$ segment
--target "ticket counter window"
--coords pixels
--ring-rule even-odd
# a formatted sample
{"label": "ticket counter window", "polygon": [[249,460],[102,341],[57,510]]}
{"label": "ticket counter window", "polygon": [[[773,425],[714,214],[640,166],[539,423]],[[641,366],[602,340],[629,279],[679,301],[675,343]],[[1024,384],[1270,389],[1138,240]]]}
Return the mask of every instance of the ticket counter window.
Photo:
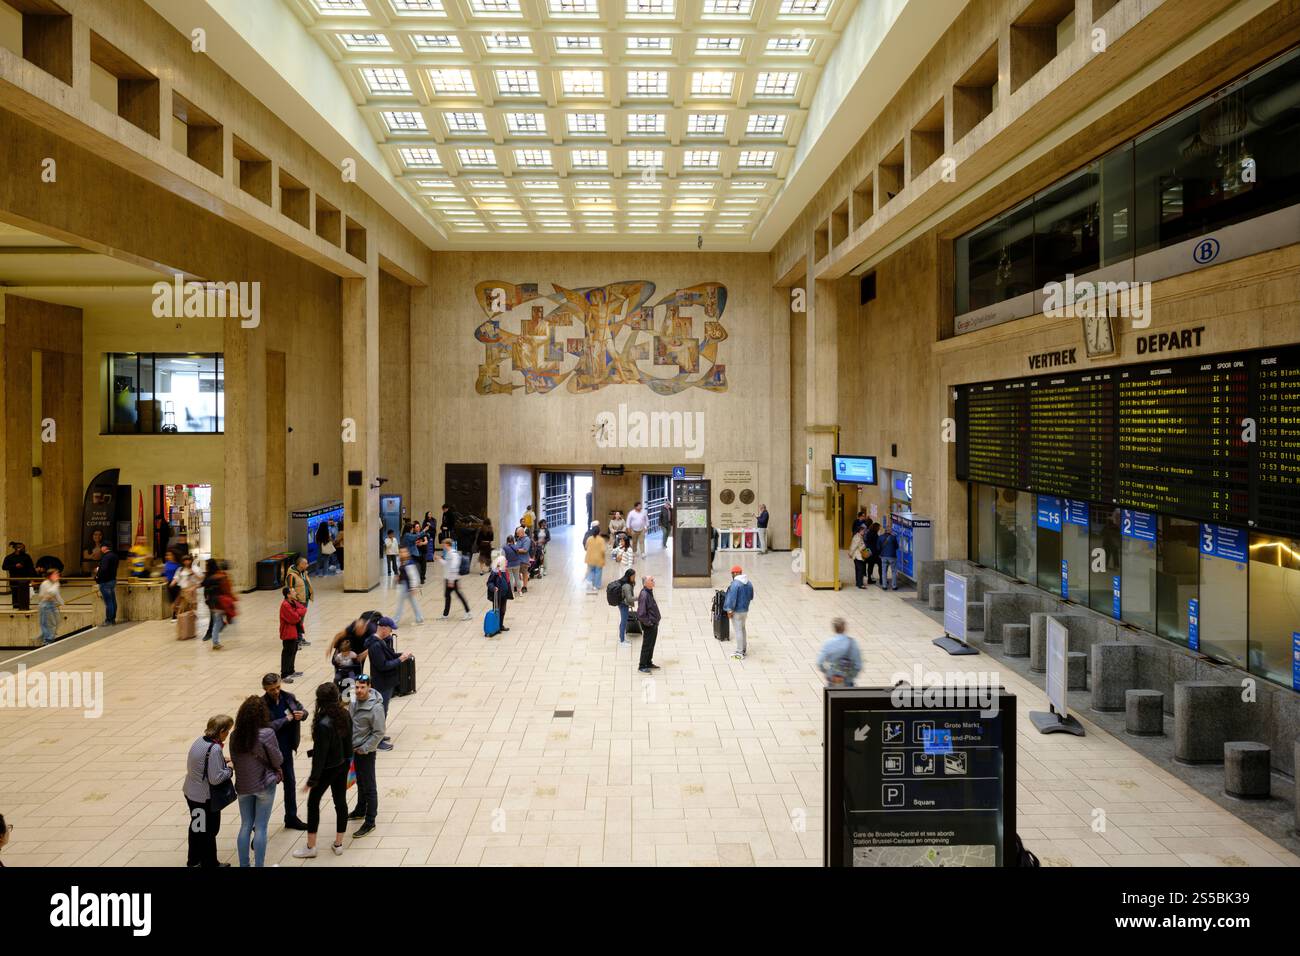
{"label": "ticket counter window", "polygon": [[1016,544],[1015,577],[1032,584],[1037,584],[1037,567],[1036,563],[1037,545],[1037,496],[1029,493],[1021,493],[1017,496],[1016,509]]}
{"label": "ticket counter window", "polygon": [[1014,577],[1016,573],[1016,512],[1017,492],[1009,489],[997,489],[997,495],[995,511],[996,527],[996,567],[999,572]]}
{"label": "ticket counter window", "polygon": [[972,526],[975,545],[975,557],[979,564],[992,568],[997,565],[996,534],[996,511],[997,489],[989,485],[975,485],[973,489],[973,498],[975,505]]}
{"label": "ticket counter window", "polygon": [[1090,603],[1089,585],[1090,579],[1090,529],[1088,520],[1091,510],[1086,503],[1077,503],[1072,506],[1067,505],[1067,513],[1062,523],[1061,541],[1062,574],[1068,578],[1062,592],[1068,600],[1085,605]]}
{"label": "ticket counter window", "polygon": [[1161,516],[1157,568],[1157,634],[1184,646],[1189,644],[1189,626],[1192,602],[1199,599],[1199,522]]}
{"label": "ticket counter window", "polygon": [[1113,616],[1114,602],[1114,579],[1119,576],[1122,582],[1121,518],[1120,509],[1105,505],[1093,503],[1090,509],[1089,520],[1090,537],[1088,605],[1091,609],[1109,616]]}
{"label": "ticket counter window", "polygon": [[1151,632],[1156,631],[1157,581],[1156,514],[1125,509],[1120,513],[1122,569],[1121,617],[1124,622]]}
{"label": "ticket counter window", "polygon": [[1062,499],[1049,496],[1037,496],[1036,584],[1040,588],[1054,595],[1059,595],[1061,591],[1062,527]]}
{"label": "ticket counter window", "polygon": [[[1248,667],[1248,563],[1244,555],[1218,547],[1211,538],[1201,549],[1199,560],[1198,634],[1200,651],[1210,657],[1244,668]],[[1202,524],[1202,534],[1215,526]]]}
{"label": "ticket counter window", "polygon": [[1290,687],[1293,680],[1293,650],[1300,641],[1300,540],[1254,533],[1250,538],[1249,555],[1249,671]]}

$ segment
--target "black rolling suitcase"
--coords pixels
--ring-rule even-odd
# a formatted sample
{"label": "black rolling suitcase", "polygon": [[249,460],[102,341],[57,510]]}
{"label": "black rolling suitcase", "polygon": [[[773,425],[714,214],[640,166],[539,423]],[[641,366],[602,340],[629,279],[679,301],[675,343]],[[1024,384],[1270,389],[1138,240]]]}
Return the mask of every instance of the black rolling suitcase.
{"label": "black rolling suitcase", "polygon": [[406,696],[416,692],[416,670],[414,657],[400,662],[398,670],[398,682],[394,692],[394,696]]}
{"label": "black rolling suitcase", "polygon": [[729,619],[723,607],[725,602],[726,591],[715,591],[712,607],[713,636],[720,641],[729,641]]}

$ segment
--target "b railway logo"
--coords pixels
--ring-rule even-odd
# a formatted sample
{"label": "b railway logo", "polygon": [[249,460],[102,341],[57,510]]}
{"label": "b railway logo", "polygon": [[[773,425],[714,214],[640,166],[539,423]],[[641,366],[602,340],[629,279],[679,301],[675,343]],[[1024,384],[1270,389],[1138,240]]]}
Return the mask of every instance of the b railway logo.
{"label": "b railway logo", "polygon": [[1213,261],[1218,255],[1220,251],[1220,244],[1218,240],[1213,238],[1207,238],[1195,245],[1192,254],[1193,259],[1199,264],[1206,264]]}

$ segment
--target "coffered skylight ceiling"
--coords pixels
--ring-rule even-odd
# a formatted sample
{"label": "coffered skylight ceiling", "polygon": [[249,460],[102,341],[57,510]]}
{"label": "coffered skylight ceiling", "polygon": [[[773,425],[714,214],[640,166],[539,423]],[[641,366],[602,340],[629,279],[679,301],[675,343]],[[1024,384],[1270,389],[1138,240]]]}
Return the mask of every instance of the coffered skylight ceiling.
{"label": "coffered skylight ceiling", "polygon": [[746,239],[781,191],[822,68],[858,0],[285,0],[335,61],[393,172],[445,236],[473,241],[476,236],[637,237],[686,234]]}

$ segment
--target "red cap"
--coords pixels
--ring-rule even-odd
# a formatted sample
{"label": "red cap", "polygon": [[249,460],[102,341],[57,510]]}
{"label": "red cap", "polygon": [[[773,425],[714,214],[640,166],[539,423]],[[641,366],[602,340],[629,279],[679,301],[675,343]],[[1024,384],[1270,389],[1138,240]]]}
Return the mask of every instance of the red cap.
{"label": "red cap", "polygon": [[743,569],[738,565],[734,565],[731,569],[731,573],[736,574],[743,573]]}

